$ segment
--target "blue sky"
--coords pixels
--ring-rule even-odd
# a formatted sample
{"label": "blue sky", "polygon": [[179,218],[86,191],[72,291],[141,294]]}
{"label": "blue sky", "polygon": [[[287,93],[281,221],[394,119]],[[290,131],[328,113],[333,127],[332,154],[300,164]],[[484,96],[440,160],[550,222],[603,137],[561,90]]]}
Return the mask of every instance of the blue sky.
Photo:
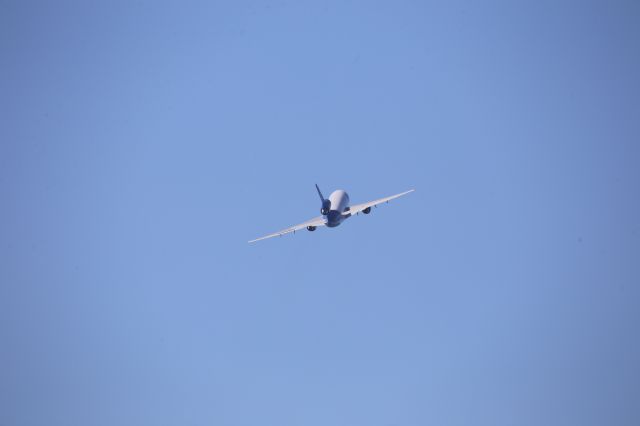
{"label": "blue sky", "polygon": [[[637,2],[215,2],[6,2],[0,6],[0,117],[0,425],[426,425],[636,425],[640,423],[640,201],[640,8]],[[315,182],[327,193],[342,187],[356,203],[415,188],[413,194],[339,226],[248,245],[245,241],[319,215]]]}

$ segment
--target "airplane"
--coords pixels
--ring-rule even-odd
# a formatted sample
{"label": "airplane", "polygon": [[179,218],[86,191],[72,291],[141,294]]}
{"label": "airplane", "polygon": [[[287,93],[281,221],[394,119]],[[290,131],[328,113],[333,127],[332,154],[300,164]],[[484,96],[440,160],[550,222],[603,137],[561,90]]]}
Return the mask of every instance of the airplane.
{"label": "airplane", "polygon": [[316,188],[322,204],[320,211],[322,215],[308,221],[262,237],[249,241],[249,243],[253,243],[262,240],[295,232],[305,228],[309,231],[315,231],[317,227],[324,226],[331,228],[337,227],[346,219],[361,212],[364,214],[369,214],[372,207],[377,207],[378,204],[387,203],[392,200],[413,192],[413,189],[391,196],[360,204],[353,205],[349,206],[349,195],[343,190],[336,190],[330,195],[328,199],[324,198],[317,184]]}

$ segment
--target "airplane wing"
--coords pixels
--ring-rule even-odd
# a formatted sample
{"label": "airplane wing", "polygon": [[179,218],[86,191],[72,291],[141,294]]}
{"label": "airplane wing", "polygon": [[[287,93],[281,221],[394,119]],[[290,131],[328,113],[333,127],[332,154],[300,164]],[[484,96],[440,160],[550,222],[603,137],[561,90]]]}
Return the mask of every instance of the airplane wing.
{"label": "airplane wing", "polygon": [[400,197],[414,191],[414,189],[411,189],[402,193],[368,202],[351,206],[349,210],[343,213],[345,215],[350,215],[348,214],[354,215],[370,207],[376,206],[378,205]]}
{"label": "airplane wing", "polygon": [[277,236],[281,236],[290,233],[306,228],[308,226],[316,226],[314,227],[324,226],[327,220],[322,216],[320,216],[300,224],[285,229],[272,234],[249,241],[251,243],[265,239]]}

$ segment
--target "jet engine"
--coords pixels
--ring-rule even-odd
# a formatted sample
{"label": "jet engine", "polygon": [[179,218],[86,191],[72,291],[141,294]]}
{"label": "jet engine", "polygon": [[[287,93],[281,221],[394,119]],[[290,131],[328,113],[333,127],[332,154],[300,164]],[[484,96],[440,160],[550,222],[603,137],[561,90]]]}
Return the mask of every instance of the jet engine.
{"label": "jet engine", "polygon": [[361,211],[365,214],[369,214],[371,211],[371,207],[368,207],[366,208]]}
{"label": "jet engine", "polygon": [[307,230],[312,232],[313,231],[317,230],[316,229],[316,226],[307,226]]}

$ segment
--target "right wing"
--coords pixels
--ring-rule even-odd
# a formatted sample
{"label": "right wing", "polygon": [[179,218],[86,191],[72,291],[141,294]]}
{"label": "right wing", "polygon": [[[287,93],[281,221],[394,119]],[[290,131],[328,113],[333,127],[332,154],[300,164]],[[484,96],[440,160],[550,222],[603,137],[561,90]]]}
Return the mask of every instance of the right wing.
{"label": "right wing", "polygon": [[280,236],[300,230],[305,228],[308,226],[315,226],[313,227],[323,226],[326,224],[326,220],[324,216],[320,216],[300,224],[285,229],[272,234],[249,241],[251,243],[265,239],[271,238],[276,236]]}
{"label": "right wing", "polygon": [[368,202],[351,206],[349,210],[344,212],[343,214],[347,214],[354,215],[368,208],[369,207],[373,207],[400,197],[414,191],[414,189],[412,189],[402,193]]}

